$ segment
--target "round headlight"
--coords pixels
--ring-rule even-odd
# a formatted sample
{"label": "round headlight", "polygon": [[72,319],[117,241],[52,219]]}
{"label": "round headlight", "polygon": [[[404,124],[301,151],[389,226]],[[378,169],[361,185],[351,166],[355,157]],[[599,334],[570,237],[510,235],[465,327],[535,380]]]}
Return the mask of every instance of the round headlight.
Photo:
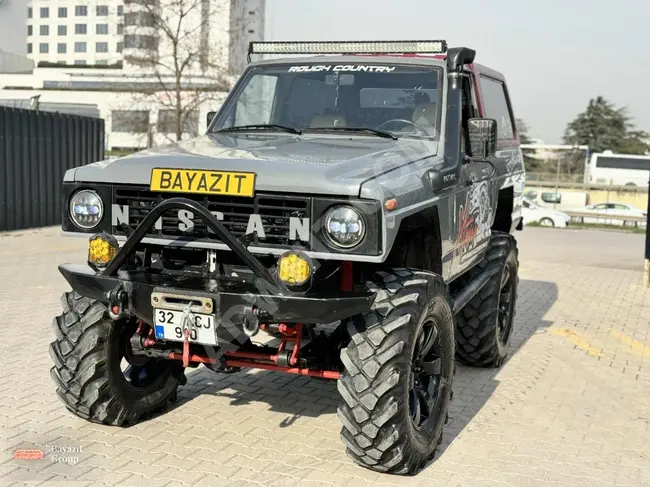
{"label": "round headlight", "polygon": [[98,225],[102,218],[103,214],[103,203],[100,197],[95,191],[87,190],[81,190],[74,194],[70,200],[69,210],[72,221],[78,226],[85,229],[91,229]]}
{"label": "round headlight", "polygon": [[329,210],[325,218],[325,232],[330,241],[336,246],[344,248],[351,248],[359,244],[364,238],[366,229],[365,222],[361,214],[351,207],[345,206],[338,206]]}

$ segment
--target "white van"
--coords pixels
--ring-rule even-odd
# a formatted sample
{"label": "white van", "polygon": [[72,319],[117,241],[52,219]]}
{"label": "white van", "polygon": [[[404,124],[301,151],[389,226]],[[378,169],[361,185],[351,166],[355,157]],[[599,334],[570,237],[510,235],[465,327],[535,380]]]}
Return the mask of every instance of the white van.
{"label": "white van", "polygon": [[597,153],[592,155],[589,163],[587,181],[593,184],[605,184],[619,186],[628,186],[647,187],[650,176],[650,156],[615,154],[609,151],[603,153]]}

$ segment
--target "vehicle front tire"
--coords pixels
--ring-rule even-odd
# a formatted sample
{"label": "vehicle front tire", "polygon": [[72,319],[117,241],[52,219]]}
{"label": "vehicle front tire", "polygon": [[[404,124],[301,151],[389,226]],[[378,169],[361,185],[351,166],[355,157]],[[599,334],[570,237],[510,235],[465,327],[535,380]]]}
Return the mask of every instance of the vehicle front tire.
{"label": "vehicle front tire", "polygon": [[[179,384],[185,378],[181,362],[151,359],[132,355],[129,340],[137,328],[136,322],[122,321],[116,322],[109,318],[106,307],[103,303],[81,296],[75,292],[64,293],[61,299],[63,313],[52,321],[56,337],[49,348],[54,365],[51,369],[51,376],[57,387],[57,393],[67,408],[76,415],[92,422],[118,426],[132,425],[147,414],[164,408],[175,395]],[[122,372],[122,359],[126,359],[130,365]]]}
{"label": "vehicle front tire", "polygon": [[470,302],[456,314],[456,355],[459,361],[467,365],[487,367],[499,367],[506,359],[514,322],[518,285],[518,252],[516,240],[512,235],[500,232],[493,232],[485,258],[465,275],[460,281],[469,282],[479,274],[487,273],[491,276],[488,282]]}
{"label": "vehicle front tire", "polygon": [[412,269],[403,268],[377,273],[376,281],[366,286],[377,295],[372,310],[348,324],[351,341],[340,353],[344,369],[338,382],[338,388],[343,400],[337,412],[342,423],[341,437],[347,447],[347,453],[359,465],[376,471],[397,474],[416,474],[434,456],[437,445],[441,442],[443,425],[447,420],[455,368],[454,359],[453,314],[447,286],[439,275]]}

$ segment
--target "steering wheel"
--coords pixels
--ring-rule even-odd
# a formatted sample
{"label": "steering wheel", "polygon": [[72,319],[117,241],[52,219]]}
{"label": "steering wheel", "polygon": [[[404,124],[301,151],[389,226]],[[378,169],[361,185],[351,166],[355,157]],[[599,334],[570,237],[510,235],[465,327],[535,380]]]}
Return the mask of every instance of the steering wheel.
{"label": "steering wheel", "polygon": [[416,123],[412,121],[405,119],[391,119],[386,121],[385,121],[380,124],[375,128],[379,130],[379,129],[385,125],[389,125],[388,124],[397,122],[410,125],[420,132],[420,133],[424,135],[428,135],[428,132],[422,127]]}

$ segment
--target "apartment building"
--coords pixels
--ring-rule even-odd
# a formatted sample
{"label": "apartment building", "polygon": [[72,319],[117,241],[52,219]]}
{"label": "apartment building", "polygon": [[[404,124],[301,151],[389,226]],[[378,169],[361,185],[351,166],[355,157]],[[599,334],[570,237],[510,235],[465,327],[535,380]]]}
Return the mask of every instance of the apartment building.
{"label": "apartment building", "polygon": [[[106,149],[111,150],[130,150],[168,143],[174,139],[175,122],[173,107],[168,100],[176,98],[173,90],[175,74],[163,66],[173,66],[171,41],[152,20],[161,9],[169,13],[176,0],[30,0],[27,9],[27,50],[30,57],[41,65],[27,75],[0,75],[0,105],[28,107],[31,96],[40,95],[40,109],[70,113],[95,114],[106,121]],[[195,0],[197,8],[184,18],[179,60],[185,60],[189,54],[191,61],[181,80],[181,102],[196,107],[183,123],[183,138],[195,136],[206,131],[206,112],[218,110],[229,86],[245,67],[248,41],[263,39],[265,7],[265,0]],[[174,22],[173,16],[166,15],[167,22]]]}
{"label": "apartment building", "polygon": [[[174,9],[175,2],[170,0],[27,0],[27,20],[25,36],[15,36],[18,44],[26,37],[26,45],[20,47],[36,63],[75,65],[111,65],[127,60],[125,69],[135,68],[139,71],[143,66],[128,61],[140,58],[146,59],[170,57],[173,43],[155,25],[156,9]],[[193,38],[193,45],[212,54],[199,56],[193,71],[206,72],[212,63],[209,58],[230,58],[230,71],[240,71],[245,66],[245,50],[241,47],[251,40],[264,38],[265,0],[197,0],[196,7],[191,10],[183,21],[187,34]],[[168,20],[169,26],[174,26],[175,20],[171,15]],[[223,52],[216,56],[214,51]],[[21,31],[15,25],[13,30]]]}
{"label": "apartment building", "polygon": [[122,60],[124,20],[124,0],[29,0],[27,4],[27,23],[26,27],[27,41],[27,54],[37,63],[76,65],[105,65],[117,63]]}

